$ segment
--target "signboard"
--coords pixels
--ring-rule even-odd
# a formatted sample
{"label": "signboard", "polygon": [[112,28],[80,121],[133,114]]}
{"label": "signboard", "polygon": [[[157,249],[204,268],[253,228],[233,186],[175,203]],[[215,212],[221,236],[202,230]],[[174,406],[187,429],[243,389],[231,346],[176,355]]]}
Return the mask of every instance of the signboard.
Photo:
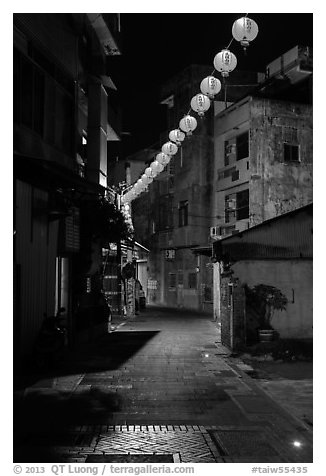
{"label": "signboard", "polygon": [[165,259],[167,260],[171,260],[175,259],[175,249],[168,249],[166,250],[165,251]]}

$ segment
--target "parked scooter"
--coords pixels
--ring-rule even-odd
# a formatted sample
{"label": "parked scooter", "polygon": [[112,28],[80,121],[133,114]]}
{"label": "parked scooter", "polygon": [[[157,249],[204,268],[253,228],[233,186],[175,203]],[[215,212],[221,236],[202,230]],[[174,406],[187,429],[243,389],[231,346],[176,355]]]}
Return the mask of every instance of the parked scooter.
{"label": "parked scooter", "polygon": [[66,344],[66,335],[65,318],[61,315],[66,312],[64,307],[60,308],[55,316],[48,316],[44,313],[44,320],[34,346],[34,364],[38,370],[44,370],[51,369],[62,359]]}

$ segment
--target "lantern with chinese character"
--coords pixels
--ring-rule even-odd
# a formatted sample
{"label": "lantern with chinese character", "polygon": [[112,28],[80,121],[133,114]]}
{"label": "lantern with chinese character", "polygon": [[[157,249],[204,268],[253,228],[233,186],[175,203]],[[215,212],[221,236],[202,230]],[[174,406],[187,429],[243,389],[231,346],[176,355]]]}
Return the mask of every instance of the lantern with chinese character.
{"label": "lantern with chinese character", "polygon": [[179,125],[180,129],[185,132],[188,136],[192,134],[192,132],[196,129],[197,125],[197,121],[193,116],[187,115],[180,120]]}
{"label": "lantern with chinese character", "polygon": [[216,78],[213,76],[208,76],[202,80],[200,85],[200,89],[202,93],[206,95],[211,99],[213,99],[215,95],[219,93],[221,89],[221,83],[218,78]]}
{"label": "lantern with chinese character", "polygon": [[168,155],[162,152],[156,155],[156,161],[163,165],[163,166],[167,165],[170,161],[171,157]]}
{"label": "lantern with chinese character", "polygon": [[257,23],[253,20],[247,17],[242,17],[234,22],[232,29],[232,34],[235,40],[240,42],[244,49],[245,50],[249,45],[250,41],[253,41],[256,37],[258,33],[258,27]]}
{"label": "lantern with chinese character", "polygon": [[202,117],[207,110],[209,109],[210,105],[210,99],[204,94],[198,94],[192,98],[190,103],[191,107],[194,111],[198,113],[198,115]]}
{"label": "lantern with chinese character", "polygon": [[141,179],[143,182],[144,183],[147,185],[149,182],[149,178],[147,174],[146,176],[145,172],[141,177]]}
{"label": "lantern with chinese character", "polygon": [[151,163],[150,168],[151,168],[153,173],[153,177],[154,177],[164,169],[163,165],[158,162],[155,159],[155,161]]}
{"label": "lantern with chinese character", "polygon": [[170,142],[166,142],[162,147],[162,152],[167,155],[171,156],[176,154],[178,150],[178,149],[177,145],[173,142],[169,141]]}
{"label": "lantern with chinese character", "polygon": [[229,73],[234,70],[237,64],[237,60],[235,55],[227,49],[224,49],[216,55],[214,59],[214,66],[217,71],[220,72],[223,77],[225,77],[229,76]]}
{"label": "lantern with chinese character", "polygon": [[153,178],[153,171],[151,167],[147,167],[145,170],[145,172],[144,172],[148,177]]}
{"label": "lantern with chinese character", "polygon": [[177,146],[180,146],[182,141],[185,139],[185,134],[179,129],[175,129],[169,132],[169,139],[173,142],[177,144]]}

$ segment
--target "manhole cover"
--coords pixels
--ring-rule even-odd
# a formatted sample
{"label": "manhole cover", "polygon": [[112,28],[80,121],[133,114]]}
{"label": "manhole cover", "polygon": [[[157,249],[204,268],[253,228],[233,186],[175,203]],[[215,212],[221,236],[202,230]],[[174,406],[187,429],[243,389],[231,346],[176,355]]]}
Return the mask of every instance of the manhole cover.
{"label": "manhole cover", "polygon": [[245,431],[239,430],[230,430],[220,431],[208,430],[209,433],[222,456],[243,456],[247,457],[254,456],[279,456],[279,454],[274,447],[270,445],[268,441],[266,441],[266,437],[262,431],[252,430]]}
{"label": "manhole cover", "polygon": [[88,463],[109,463],[107,462],[116,463],[146,463],[150,462],[157,463],[169,463],[180,462],[180,458],[178,458],[178,455],[170,454],[103,454],[99,455],[93,454],[88,456],[85,462]]}

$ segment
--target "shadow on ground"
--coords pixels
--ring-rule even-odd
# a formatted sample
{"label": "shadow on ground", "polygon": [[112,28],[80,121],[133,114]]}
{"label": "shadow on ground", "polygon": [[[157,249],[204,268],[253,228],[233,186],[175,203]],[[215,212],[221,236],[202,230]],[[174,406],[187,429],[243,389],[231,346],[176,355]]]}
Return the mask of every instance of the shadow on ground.
{"label": "shadow on ground", "polygon": [[[153,331],[148,332],[118,332],[106,335],[94,344],[82,350],[69,353],[59,367],[45,373],[36,375],[32,372],[24,376],[17,376],[13,402],[14,458],[15,462],[28,462],[33,461],[44,462],[51,461],[51,446],[75,445],[73,439],[76,435],[68,434],[72,426],[95,425],[105,425],[110,419],[113,413],[121,410],[121,399],[116,390],[110,386],[110,379],[104,380],[102,385],[88,385],[87,377],[93,373],[99,373],[117,369],[141,349],[151,339],[159,332]],[[55,377],[71,376],[88,374],[85,381],[81,381],[76,390],[72,388],[66,389],[59,389],[54,386]],[[42,449],[42,455],[34,453],[40,445]]]}

